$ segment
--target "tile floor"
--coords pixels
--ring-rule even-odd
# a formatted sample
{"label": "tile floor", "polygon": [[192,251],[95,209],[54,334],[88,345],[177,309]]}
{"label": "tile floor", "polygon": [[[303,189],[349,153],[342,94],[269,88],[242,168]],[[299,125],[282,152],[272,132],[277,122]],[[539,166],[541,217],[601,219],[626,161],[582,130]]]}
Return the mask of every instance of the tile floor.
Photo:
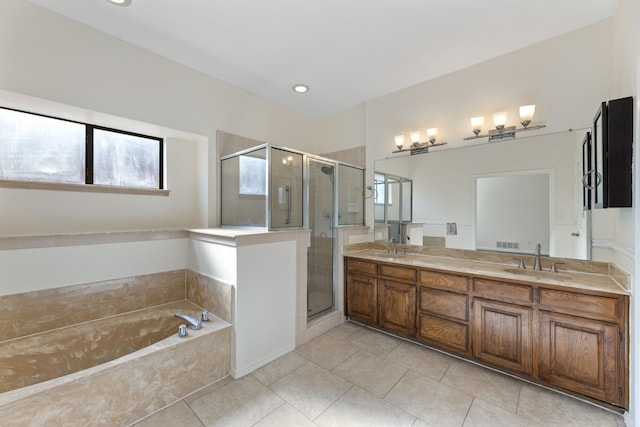
{"label": "tile floor", "polygon": [[229,377],[198,392],[137,423],[134,427],[271,426],[284,427],[329,426],[367,427],[382,426],[405,427],[490,426],[575,426],[586,427],[625,426],[622,416],[426,348],[353,323],[348,322],[335,328],[264,367],[238,380]]}

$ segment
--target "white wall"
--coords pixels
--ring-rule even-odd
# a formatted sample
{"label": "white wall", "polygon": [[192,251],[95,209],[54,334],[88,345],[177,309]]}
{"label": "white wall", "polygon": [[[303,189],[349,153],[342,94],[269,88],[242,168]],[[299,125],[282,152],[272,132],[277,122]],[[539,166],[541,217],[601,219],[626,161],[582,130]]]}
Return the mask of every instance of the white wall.
{"label": "white wall", "polygon": [[[614,246],[611,251],[611,257],[615,262],[624,266],[632,276],[634,290],[640,280],[640,268],[637,250],[640,246],[640,234],[636,231],[640,220],[640,194],[638,190],[640,186],[640,146],[639,142],[640,130],[640,26],[640,3],[635,0],[620,0],[614,19],[613,40],[612,46],[614,70],[612,82],[613,86],[613,98],[633,95],[635,99],[634,156],[634,207],[630,209],[620,209],[612,210],[608,219],[610,233]],[[640,426],[640,371],[638,367],[640,363],[640,329],[636,326],[640,324],[640,293],[634,292],[631,297],[630,328],[631,349],[630,354],[630,412],[625,419],[630,427]]]}
{"label": "white wall", "polygon": [[[429,127],[439,127],[439,139],[449,142],[448,148],[468,143],[461,139],[471,135],[470,117],[484,115],[486,124],[491,123],[491,116],[494,112],[506,110],[511,118],[507,124],[515,124],[519,105],[532,103],[537,105],[534,123],[547,124],[546,133],[589,127],[599,101],[611,98],[612,66],[610,59],[613,20],[607,20],[565,35],[551,39],[444,76],[383,96],[352,109],[319,122],[321,140],[326,152],[360,145],[359,136],[348,126],[361,112],[366,148],[366,183],[373,184],[374,160],[390,157],[395,148],[393,136],[402,133],[408,138],[408,133],[415,130],[425,131]],[[373,201],[368,199],[366,209],[366,225],[373,225]],[[593,61],[594,52],[601,52],[605,60]],[[353,120],[347,122],[341,114]]]}
{"label": "white wall", "polygon": [[127,277],[187,268],[187,238],[176,239],[155,240],[100,244],[64,246],[8,250],[0,250],[0,295],[5,295]]}
{"label": "white wall", "polygon": [[[215,208],[214,185],[210,177],[215,177],[215,133],[218,129],[253,138],[311,151],[313,138],[300,138],[313,133],[313,121],[239,89],[41,8],[23,0],[3,0],[0,6],[0,90],[27,95],[77,107],[86,112],[87,120],[96,112],[156,126],[163,129],[172,129],[199,136],[207,146],[205,150],[195,142],[172,142],[168,145],[169,155],[168,176],[169,188],[175,189],[169,198],[57,192],[0,189],[0,233],[39,233],[45,231],[90,231],[108,229],[124,230],[165,226],[202,226],[209,222],[215,225],[218,213]],[[203,155],[208,161],[203,171]],[[209,181],[206,189],[198,187]]]}

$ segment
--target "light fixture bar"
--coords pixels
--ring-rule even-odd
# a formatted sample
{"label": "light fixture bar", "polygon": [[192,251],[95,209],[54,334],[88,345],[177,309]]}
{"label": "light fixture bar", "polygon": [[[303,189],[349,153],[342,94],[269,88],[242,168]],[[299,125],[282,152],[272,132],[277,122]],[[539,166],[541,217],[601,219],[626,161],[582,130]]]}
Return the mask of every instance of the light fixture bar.
{"label": "light fixture bar", "polygon": [[448,143],[446,142],[441,142],[439,143],[413,143],[410,147],[405,149],[401,148],[391,152],[393,153],[408,152],[412,155],[428,153],[430,147],[435,147],[445,145]]}
{"label": "light fixture bar", "polygon": [[546,125],[538,125],[534,126],[529,126],[525,128],[516,128],[514,126],[503,128],[501,132],[496,129],[489,130],[487,134],[480,135],[476,135],[463,138],[463,140],[472,140],[482,138],[489,138],[489,142],[494,141],[506,140],[515,138],[515,134],[519,132],[526,131],[535,130],[540,129],[546,127]]}

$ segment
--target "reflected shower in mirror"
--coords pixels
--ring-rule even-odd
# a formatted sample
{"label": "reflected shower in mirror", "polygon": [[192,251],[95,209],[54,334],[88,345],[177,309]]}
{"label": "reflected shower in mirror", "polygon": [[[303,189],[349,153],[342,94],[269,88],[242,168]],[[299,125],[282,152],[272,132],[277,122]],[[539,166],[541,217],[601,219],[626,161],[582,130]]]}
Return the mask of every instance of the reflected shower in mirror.
{"label": "reflected shower in mirror", "polygon": [[[586,259],[589,253],[587,238],[590,226],[588,213],[583,211],[582,200],[581,145],[588,128],[521,138],[515,140],[454,147],[413,156],[401,155],[375,161],[376,173],[404,176],[413,182],[412,222],[423,224],[424,237],[432,236],[446,239],[446,247],[464,249],[488,249],[489,243],[481,243],[478,238],[485,235],[486,222],[491,228],[498,229],[503,225],[499,219],[487,220],[476,217],[477,194],[476,189],[476,178],[501,175],[523,176],[538,173],[549,177],[548,214],[538,213],[534,217],[521,217],[518,226],[531,237],[524,240],[522,252],[529,253],[528,241],[534,244],[548,242],[548,255],[556,257]],[[549,232],[538,229],[538,219],[545,217],[549,223]],[[499,241],[509,243],[511,239],[506,237],[493,237],[494,250],[504,250],[497,247]],[[499,193],[488,196],[504,204],[507,196]],[[454,225],[456,234],[447,234],[447,224]],[[533,196],[523,191],[518,197],[528,200]]]}

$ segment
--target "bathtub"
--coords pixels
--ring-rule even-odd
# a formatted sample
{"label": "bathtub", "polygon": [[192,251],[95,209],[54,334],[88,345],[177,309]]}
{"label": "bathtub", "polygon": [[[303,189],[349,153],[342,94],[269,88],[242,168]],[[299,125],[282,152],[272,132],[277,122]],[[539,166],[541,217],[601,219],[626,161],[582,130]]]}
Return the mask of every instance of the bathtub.
{"label": "bathtub", "polygon": [[[214,315],[198,330],[188,329],[188,337],[177,337],[178,325],[186,323],[173,315],[180,311],[198,318],[202,309],[186,300],[182,300],[17,338],[0,342],[0,426],[74,426],[103,425],[110,426],[127,425],[211,383],[227,376],[230,370],[231,334],[230,324]],[[26,318],[14,321],[30,321]]]}

